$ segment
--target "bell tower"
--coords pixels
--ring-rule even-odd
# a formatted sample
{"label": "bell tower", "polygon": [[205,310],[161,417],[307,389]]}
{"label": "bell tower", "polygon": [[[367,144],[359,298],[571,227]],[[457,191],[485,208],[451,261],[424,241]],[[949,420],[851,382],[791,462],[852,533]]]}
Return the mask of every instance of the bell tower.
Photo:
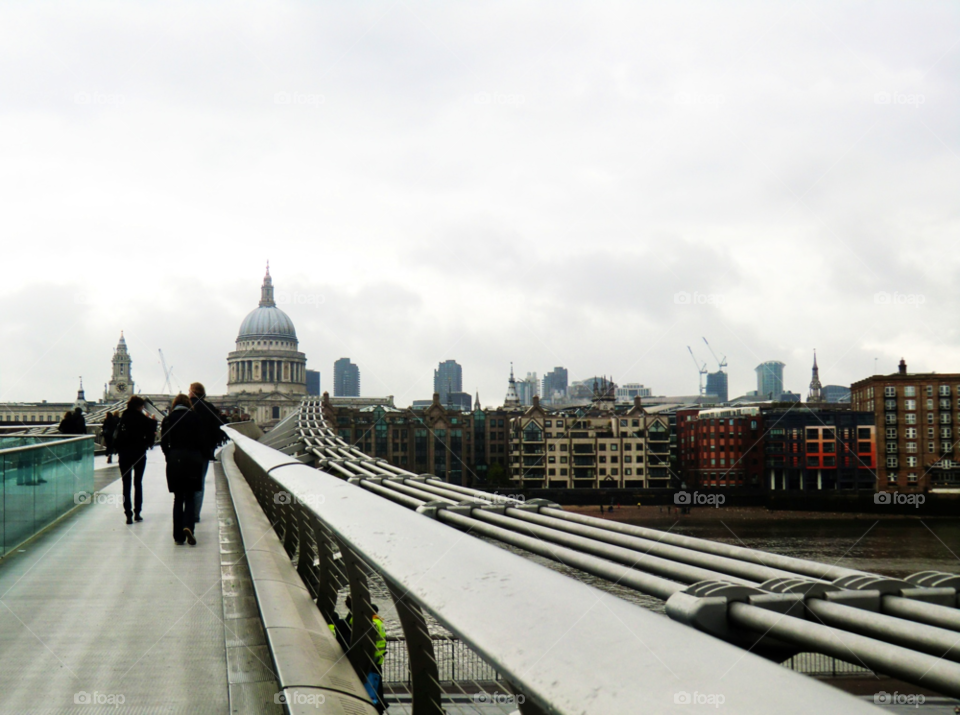
{"label": "bell tower", "polygon": [[112,402],[124,400],[134,393],[134,384],[132,379],[131,368],[132,363],[122,331],[112,359],[112,374],[104,396],[105,401]]}

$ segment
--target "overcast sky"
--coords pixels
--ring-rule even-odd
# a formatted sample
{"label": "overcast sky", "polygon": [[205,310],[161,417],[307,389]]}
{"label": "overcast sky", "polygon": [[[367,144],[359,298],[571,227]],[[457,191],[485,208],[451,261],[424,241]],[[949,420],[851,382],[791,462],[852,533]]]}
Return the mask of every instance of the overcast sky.
{"label": "overcast sky", "polygon": [[957,2],[550,3],[98,3],[7,2],[0,5],[0,188],[3,279],[0,288],[0,400],[72,400],[81,374],[89,397],[101,394],[121,328],[126,332],[139,389],[158,392],[164,382],[157,351],[162,349],[181,387],[202,379],[212,394],[225,392],[226,360],[244,315],[256,307],[266,259],[309,362],[329,389],[334,359],[348,355],[361,367],[363,395],[393,394],[401,406],[432,394],[432,369],[451,357],[464,365],[464,387],[487,405],[502,405],[511,360],[519,376],[564,365],[573,379],[606,373],[619,382],[642,382],[658,394],[695,394],[698,374],[685,346],[715,367],[701,336],[729,361],[731,396],[756,388],[754,366],[767,359],[784,361],[786,387],[806,394],[812,350],[817,349],[824,384],[846,384],[875,372],[893,372],[902,355],[912,371],[960,372],[958,229],[960,6]]}

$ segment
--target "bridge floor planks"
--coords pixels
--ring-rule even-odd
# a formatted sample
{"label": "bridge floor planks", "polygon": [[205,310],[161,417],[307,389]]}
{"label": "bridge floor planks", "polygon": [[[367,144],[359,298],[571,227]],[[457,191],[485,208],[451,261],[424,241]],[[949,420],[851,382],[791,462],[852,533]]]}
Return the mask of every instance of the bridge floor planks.
{"label": "bridge floor planks", "polygon": [[0,713],[84,713],[88,715],[104,712],[221,714],[229,711],[222,600],[215,471],[212,464],[208,471],[202,520],[197,526],[197,547],[175,545],[172,536],[172,497],[166,489],[164,458],[158,447],[149,452],[144,485],[143,522],[126,525],[122,507],[122,485],[118,479],[102,489],[100,502],[84,507],[0,564]]}

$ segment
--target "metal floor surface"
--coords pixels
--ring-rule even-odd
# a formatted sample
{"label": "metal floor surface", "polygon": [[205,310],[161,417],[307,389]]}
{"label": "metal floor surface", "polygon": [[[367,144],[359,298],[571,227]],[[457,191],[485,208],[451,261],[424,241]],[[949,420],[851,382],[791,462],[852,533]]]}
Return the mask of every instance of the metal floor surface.
{"label": "metal floor surface", "polygon": [[143,522],[125,525],[119,479],[104,488],[94,503],[79,510],[0,564],[0,713],[72,714],[167,713],[225,714],[229,711],[214,465],[208,471],[202,522],[197,525],[197,547],[176,546],[172,537],[172,495],[167,492],[163,454],[158,447],[149,452],[144,484]]}

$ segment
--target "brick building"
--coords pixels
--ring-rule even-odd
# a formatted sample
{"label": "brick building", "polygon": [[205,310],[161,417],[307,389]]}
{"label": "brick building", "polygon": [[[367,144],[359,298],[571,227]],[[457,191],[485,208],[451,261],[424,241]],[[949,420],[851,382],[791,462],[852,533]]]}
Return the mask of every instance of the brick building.
{"label": "brick building", "polygon": [[680,459],[680,479],[688,488],[707,487],[760,489],[762,485],[763,459],[763,441],[762,418],[760,407],[747,407],[711,409],[706,410],[686,409],[677,411],[677,440]]}
{"label": "brick building", "polygon": [[905,361],[901,359],[898,372],[890,375],[874,375],[851,385],[851,401],[853,409],[867,411],[874,415],[877,432],[877,447],[879,456],[877,489],[886,491],[925,492],[960,488],[960,463],[957,459],[954,426],[960,423],[960,374],[908,373]]}
{"label": "brick building", "polygon": [[771,491],[789,490],[812,491],[876,491],[877,443],[873,413],[852,410],[848,406],[819,404],[815,409],[800,406],[762,408],[764,488]]}
{"label": "brick building", "polygon": [[510,460],[512,482],[526,488],[645,488],[669,486],[669,425],[667,417],[646,414],[637,397],[633,406],[616,408],[612,392],[600,396],[591,406],[550,412],[543,409],[535,396],[533,406],[511,420]]}
{"label": "brick building", "polygon": [[341,438],[371,456],[383,458],[394,465],[417,473],[432,474],[453,484],[469,486],[486,484],[490,468],[497,464],[508,474],[508,436],[510,413],[494,409],[482,410],[478,404],[472,411],[461,412],[444,408],[436,393],[431,405],[423,409],[399,409],[387,403],[360,407],[335,405],[325,392],[322,402],[324,417]]}

